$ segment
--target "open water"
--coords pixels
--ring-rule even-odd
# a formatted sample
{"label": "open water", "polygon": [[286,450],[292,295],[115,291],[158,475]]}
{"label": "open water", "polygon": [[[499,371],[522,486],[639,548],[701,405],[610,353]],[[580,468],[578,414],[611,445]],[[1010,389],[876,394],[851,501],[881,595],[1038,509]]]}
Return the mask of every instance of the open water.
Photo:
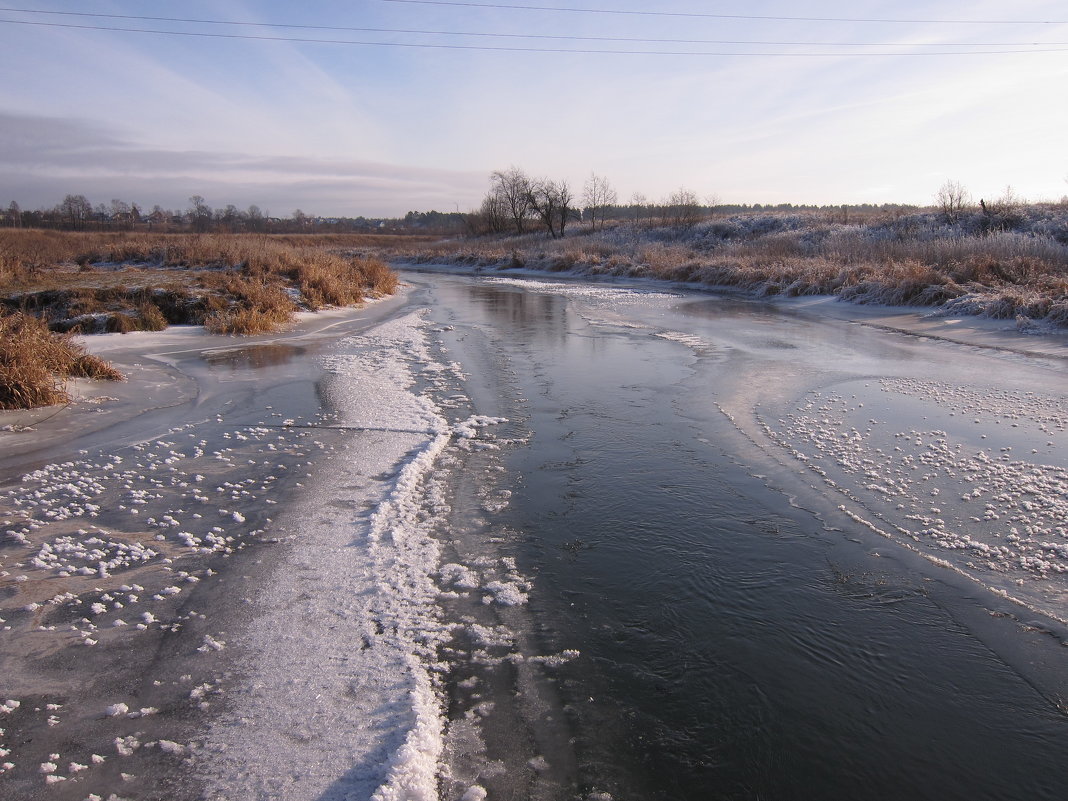
{"label": "open water", "polygon": [[[1039,546],[1068,542],[1055,523],[1064,502],[1066,362],[912,336],[750,302],[637,288],[409,275],[427,297],[446,346],[469,369],[471,396],[484,412],[508,417],[513,442],[501,454],[512,493],[508,505],[490,516],[481,534],[515,561],[532,584],[521,625],[541,652],[579,651],[548,680],[556,702],[525,716],[534,747],[566,734],[566,754],[535,753],[535,768],[555,778],[558,797],[633,799],[1063,799],[1068,779],[1064,553]],[[998,520],[972,513],[961,493],[980,488],[997,495],[1009,467],[1048,479],[1026,512],[1008,495],[991,503]],[[487,790],[520,792],[488,771],[480,779]],[[924,521],[938,516],[942,534],[924,533]],[[1025,567],[1032,554],[1045,555],[1045,568]],[[504,685],[498,703],[523,687]],[[1021,535],[1007,546],[1011,526]]]}

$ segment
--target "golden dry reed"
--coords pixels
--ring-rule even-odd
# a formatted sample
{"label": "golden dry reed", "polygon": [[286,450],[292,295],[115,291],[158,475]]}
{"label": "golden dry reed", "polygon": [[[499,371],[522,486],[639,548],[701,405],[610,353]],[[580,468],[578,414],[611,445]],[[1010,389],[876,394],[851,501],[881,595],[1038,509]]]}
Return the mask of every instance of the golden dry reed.
{"label": "golden dry reed", "polygon": [[0,409],[16,409],[67,403],[71,398],[64,385],[64,379],[78,377],[113,380],[123,380],[123,375],[108,363],[88,353],[68,335],[61,335],[51,332],[42,320],[20,312],[0,313]]}
{"label": "golden dry reed", "polygon": [[203,324],[211,333],[248,335],[273,331],[291,321],[296,310],[358,304],[367,297],[394,293],[399,281],[387,264],[372,256],[356,256],[351,253],[380,247],[394,237],[371,235],[306,235],[90,233],[0,229],[0,309],[8,309],[3,319],[3,366],[0,375],[0,408],[22,408],[68,401],[61,380],[68,376],[117,377],[66,338],[48,330],[82,333],[160,330],[174,323]]}

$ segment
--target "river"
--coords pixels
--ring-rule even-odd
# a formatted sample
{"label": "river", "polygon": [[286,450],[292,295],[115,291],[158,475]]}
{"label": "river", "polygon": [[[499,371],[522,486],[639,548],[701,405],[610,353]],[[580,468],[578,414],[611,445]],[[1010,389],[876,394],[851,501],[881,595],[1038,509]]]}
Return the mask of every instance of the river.
{"label": "river", "polygon": [[[1068,777],[1064,619],[1065,612],[1066,382],[1064,361],[910,335],[746,301],[656,290],[543,281],[437,279],[430,307],[449,347],[506,376],[492,410],[521,429],[503,456],[513,493],[490,527],[531,584],[528,625],[545,652],[573,649],[582,655],[555,670],[555,681],[574,752],[557,758],[561,784],[622,798],[1058,798]],[[537,720],[526,740],[538,748]]]}
{"label": "river", "polygon": [[[824,300],[769,303],[655,285],[410,270],[404,294],[369,314],[237,348],[214,337],[138,351],[133,338],[100,340],[122,366],[154,375],[159,409],[72,439],[42,419],[41,447],[13,463],[27,475],[6,491],[8,548],[0,567],[26,572],[3,610],[10,642],[41,656],[17,663],[9,650],[6,718],[12,797],[28,797],[50,775],[50,798],[84,798],[87,791],[141,799],[584,799],[1059,799],[1068,781],[1068,352],[1063,335],[1029,336],[894,310],[847,309]],[[71,493],[96,499],[94,547],[127,555],[135,539],[154,548],[94,570],[78,585],[72,540]],[[79,692],[70,681],[74,665],[96,665]]]}

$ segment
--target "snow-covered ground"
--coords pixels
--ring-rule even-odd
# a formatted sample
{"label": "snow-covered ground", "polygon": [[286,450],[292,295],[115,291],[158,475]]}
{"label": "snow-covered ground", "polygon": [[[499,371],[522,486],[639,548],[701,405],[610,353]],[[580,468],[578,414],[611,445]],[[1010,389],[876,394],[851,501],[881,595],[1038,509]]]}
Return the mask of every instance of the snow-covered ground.
{"label": "snow-covered ground", "polygon": [[[476,436],[486,436],[495,418],[471,418],[452,426],[416,384],[418,379],[443,386],[457,366],[439,363],[427,348],[424,315],[410,312],[340,346],[349,354],[329,357],[330,393],[338,413],[335,424],[353,432],[314,487],[289,511],[285,522],[298,546],[290,549],[260,602],[264,609],[243,637],[252,656],[247,682],[209,733],[204,761],[212,798],[375,799],[435,799],[445,726],[438,651],[452,633],[438,605],[441,546],[436,536],[446,510],[440,465],[444,451]],[[468,576],[469,568],[453,565],[446,573],[452,584],[476,591],[481,584],[455,579],[456,569]]]}
{"label": "snow-covered ground", "polygon": [[[422,310],[404,313],[332,345],[328,357],[314,357],[311,373],[327,377],[304,385],[297,342],[287,338],[229,348],[197,331],[98,341],[99,351],[123,355],[134,380],[120,388],[136,421],[148,410],[177,404],[194,418],[144,439],[84,451],[26,472],[0,496],[0,586],[4,587],[0,776],[7,797],[33,797],[47,787],[54,798],[157,797],[167,781],[167,798],[431,799],[445,786],[452,798],[483,798],[477,776],[500,774],[504,763],[489,768],[480,724],[495,708],[481,699],[485,671],[500,665],[529,674],[550,670],[576,655],[526,653],[501,615],[519,615],[531,585],[510,558],[496,554],[480,537],[465,545],[448,527],[452,487],[474,454],[486,470],[500,449],[495,434],[505,419],[471,413],[460,365],[445,358],[438,325]],[[507,507],[509,490],[476,477],[469,492],[479,514],[492,515]],[[195,368],[200,395],[168,391],[205,349],[209,369]],[[293,392],[320,393],[313,415],[292,415]],[[462,674],[464,702],[445,699],[443,681],[450,672]],[[37,433],[13,426],[10,441],[27,442]],[[517,772],[539,773],[541,762]]]}

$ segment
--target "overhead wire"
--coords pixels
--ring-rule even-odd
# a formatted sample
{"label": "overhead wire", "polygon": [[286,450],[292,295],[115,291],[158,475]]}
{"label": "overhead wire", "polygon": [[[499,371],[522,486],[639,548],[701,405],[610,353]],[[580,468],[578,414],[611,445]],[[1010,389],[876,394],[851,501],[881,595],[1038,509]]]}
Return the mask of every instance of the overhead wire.
{"label": "overhead wire", "polygon": [[667,39],[628,37],[606,37],[559,35],[374,28],[288,23],[271,23],[82,12],[48,11],[36,9],[0,8],[0,12],[43,14],[198,24],[362,32],[416,35],[490,37],[513,39],[522,38],[561,41],[618,42],[654,44],[701,44],[738,46],[896,48],[931,47],[990,47],[1003,49],[939,50],[845,53],[789,51],[728,51],[601,48],[597,49],[412,42],[281,36],[82,24],[34,20],[0,19],[1,24],[183,37],[395,48],[595,55],[704,56],[731,57],[809,57],[862,56],[871,57],[991,55],[1066,52],[1065,42],[1001,43],[906,43]]}
{"label": "overhead wire", "polygon": [[518,4],[462,2],[449,0],[382,0],[380,2],[472,8],[574,13],[659,17],[729,19],[739,20],[825,22],[877,23],[979,25],[996,24],[1058,25],[1068,23],[1068,20],[1001,20],[927,19],[841,17],[729,14],[706,12],[683,12],[546,6]]}
{"label": "overhead wire", "polygon": [[[50,15],[226,26],[396,34],[566,41],[617,42],[657,44],[694,44],[727,45],[852,47],[1033,47],[1068,46],[1068,42],[981,42],[959,43],[919,42],[844,42],[809,40],[780,40],[669,38],[513,33],[405,28],[398,28],[242,21],[197,18],[48,10],[0,7],[0,12]],[[114,30],[136,30],[115,28]]]}

